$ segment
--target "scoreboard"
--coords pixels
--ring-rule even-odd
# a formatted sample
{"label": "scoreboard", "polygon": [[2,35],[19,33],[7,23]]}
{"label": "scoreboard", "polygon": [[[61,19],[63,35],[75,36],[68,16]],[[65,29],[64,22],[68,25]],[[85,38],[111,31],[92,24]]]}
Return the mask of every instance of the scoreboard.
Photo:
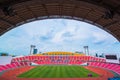
{"label": "scoreboard", "polygon": [[111,63],[115,63],[119,64],[119,60],[117,59],[117,55],[105,55],[106,61],[107,62]]}
{"label": "scoreboard", "polygon": [[110,59],[117,60],[117,56],[115,55],[105,55],[106,59]]}

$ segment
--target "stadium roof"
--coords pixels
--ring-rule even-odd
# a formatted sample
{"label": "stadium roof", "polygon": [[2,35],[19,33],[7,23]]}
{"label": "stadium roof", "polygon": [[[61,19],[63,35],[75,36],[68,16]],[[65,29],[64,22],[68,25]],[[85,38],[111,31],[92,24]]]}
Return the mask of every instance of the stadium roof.
{"label": "stadium roof", "polygon": [[0,35],[1,35],[6,32],[16,27],[25,23],[27,23],[36,20],[45,19],[58,18],[62,18],[73,19],[87,22],[97,26],[108,32],[118,39],[120,42],[120,1],[118,0],[0,0]]}

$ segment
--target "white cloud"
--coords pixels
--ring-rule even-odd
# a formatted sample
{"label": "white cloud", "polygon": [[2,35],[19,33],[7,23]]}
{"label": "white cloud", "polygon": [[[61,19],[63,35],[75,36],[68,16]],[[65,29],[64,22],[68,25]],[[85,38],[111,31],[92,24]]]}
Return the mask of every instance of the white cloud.
{"label": "white cloud", "polygon": [[94,42],[93,40],[94,43],[104,42],[113,43],[117,42],[117,41],[113,36],[102,30],[99,30],[94,32],[93,33]]}
{"label": "white cloud", "polygon": [[56,33],[56,34],[52,40],[52,42],[56,43],[61,42],[63,41],[63,37],[62,36],[63,32],[60,32]]}
{"label": "white cloud", "polygon": [[94,41],[95,43],[103,41],[105,41],[108,37],[109,39],[108,35],[104,34],[106,33],[98,32],[93,32]]}
{"label": "white cloud", "polygon": [[[69,20],[67,21],[66,21],[65,25],[66,23],[65,27],[66,28],[64,28],[60,31],[56,33],[52,40],[52,42],[56,42],[55,43],[59,42],[63,42],[65,40],[78,40],[79,39],[84,40],[90,37],[89,35],[91,31],[88,31],[90,30],[85,27],[84,26],[85,23],[77,21]],[[64,34],[68,34],[69,36],[69,37],[64,35]]]}

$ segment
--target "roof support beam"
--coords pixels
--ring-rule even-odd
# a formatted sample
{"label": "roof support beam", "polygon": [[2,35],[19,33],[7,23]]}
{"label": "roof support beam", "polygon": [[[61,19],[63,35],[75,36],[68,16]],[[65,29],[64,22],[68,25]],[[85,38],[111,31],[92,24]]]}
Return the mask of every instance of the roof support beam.
{"label": "roof support beam", "polygon": [[119,22],[120,21],[115,21],[111,22],[107,24],[106,24],[102,27],[108,28],[112,25],[113,25]]}
{"label": "roof support beam", "polygon": [[90,15],[88,14],[95,10],[92,9],[90,10],[85,14],[84,19],[88,17],[86,16]]}
{"label": "roof support beam", "polygon": [[0,30],[8,30],[6,28],[0,27]]}
{"label": "roof support beam", "polygon": [[74,17],[76,11],[78,7],[79,6],[74,6],[73,10],[72,11],[72,17]]}
{"label": "roof support beam", "polygon": [[37,18],[37,17],[34,12],[33,12],[29,6],[26,6],[26,9],[31,12],[31,13],[33,16],[33,17]]}
{"label": "roof support beam", "polygon": [[42,4],[43,8],[44,8],[46,13],[48,16],[49,17],[50,16],[48,12],[47,8],[45,4]]}
{"label": "roof support beam", "polygon": [[94,21],[93,20],[93,24],[98,22],[98,21],[102,19],[102,17],[100,17]]}
{"label": "roof support beam", "polygon": [[15,24],[5,19],[1,18],[0,17],[0,21],[2,21],[6,23],[11,26],[14,26]]}

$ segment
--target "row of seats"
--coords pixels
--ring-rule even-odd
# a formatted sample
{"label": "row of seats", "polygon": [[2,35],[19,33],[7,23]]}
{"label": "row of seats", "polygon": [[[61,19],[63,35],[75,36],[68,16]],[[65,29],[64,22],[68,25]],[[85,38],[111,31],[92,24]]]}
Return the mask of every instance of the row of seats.
{"label": "row of seats", "polygon": [[29,66],[31,64],[28,62],[14,62],[14,63],[3,65],[0,66],[0,72],[2,72],[2,71],[10,69],[19,67],[24,66]]}
{"label": "row of seats", "polygon": [[13,58],[12,61],[13,62],[28,61],[32,62],[36,61],[45,60],[60,60],[58,59],[63,60],[67,60],[68,59],[72,61],[74,60],[87,61],[93,61],[102,62],[106,62],[106,59],[104,58],[99,58],[91,56],[25,56],[23,57]]}
{"label": "row of seats", "polygon": [[75,65],[79,65],[84,63],[85,62],[77,61],[66,61],[60,60],[62,61],[42,61],[34,62],[41,65],[48,64],[62,64]]}
{"label": "row of seats", "polygon": [[89,66],[99,67],[111,70],[119,74],[120,74],[120,65],[119,64],[107,63],[95,62],[89,62]]}

